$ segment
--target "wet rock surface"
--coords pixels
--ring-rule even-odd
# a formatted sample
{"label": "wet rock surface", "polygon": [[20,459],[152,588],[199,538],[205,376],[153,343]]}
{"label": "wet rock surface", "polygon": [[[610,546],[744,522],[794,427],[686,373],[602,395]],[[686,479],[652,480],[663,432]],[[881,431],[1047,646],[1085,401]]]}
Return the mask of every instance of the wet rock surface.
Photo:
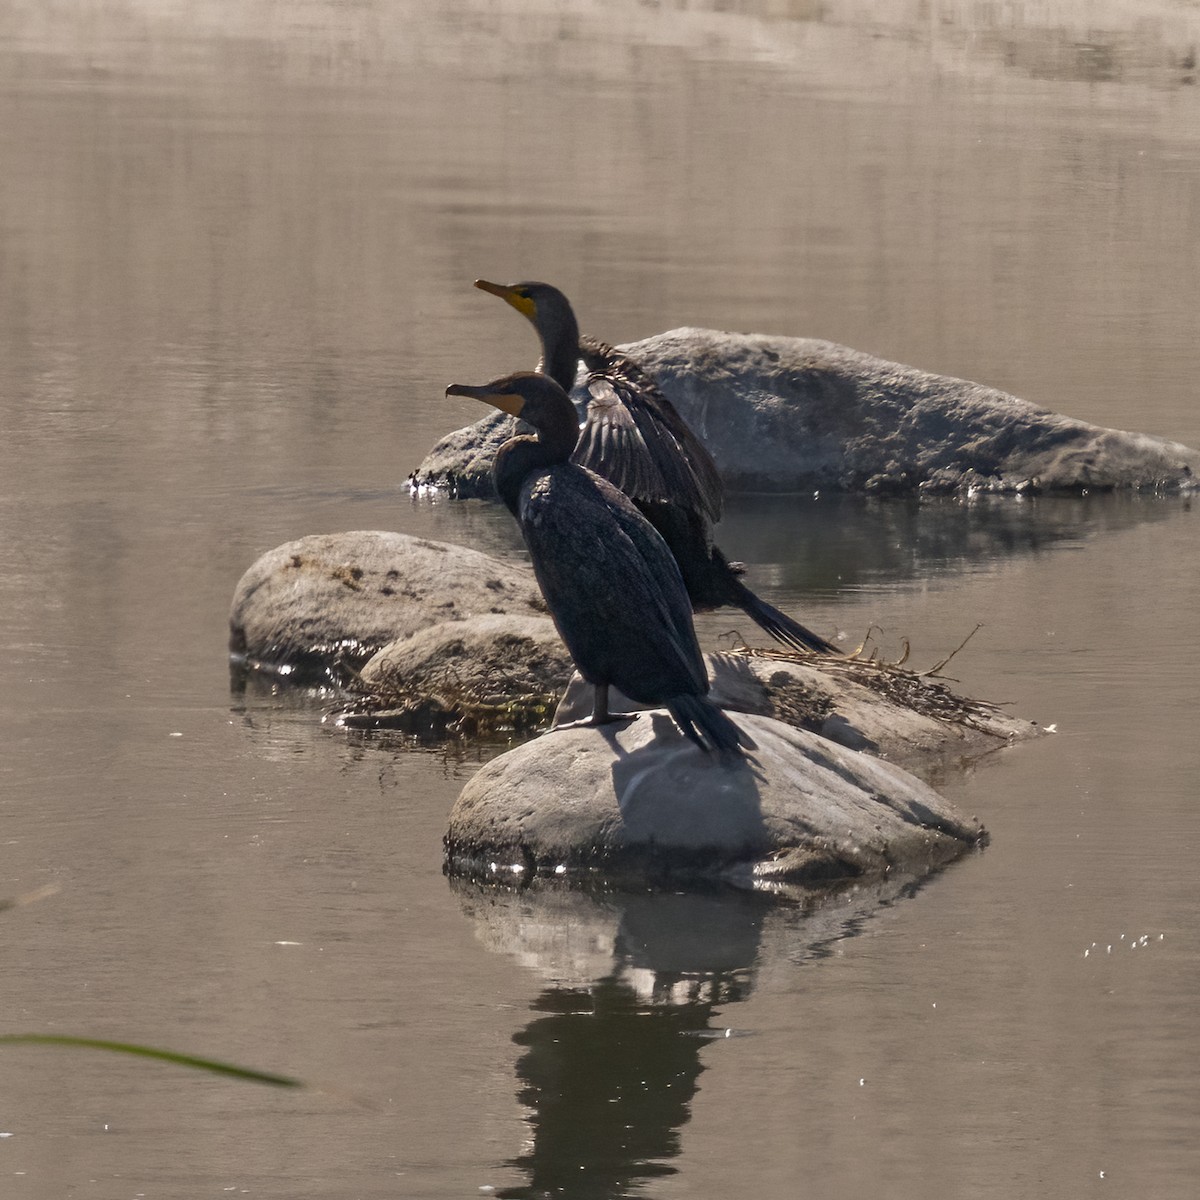
{"label": "wet rock surface", "polygon": [[757,744],[745,760],[730,763],[703,753],[681,735],[665,711],[651,710],[631,721],[602,727],[555,730],[488,763],[468,783],[451,813],[445,847],[451,872],[467,874],[517,868],[527,873],[600,869],[609,879],[633,878],[662,882],[713,879],[748,887],[793,886],[824,887],[849,879],[886,877],[890,872],[923,873],[958,856],[987,836],[978,822],[961,816],[931,788],[901,769],[763,716],[740,715],[736,718]]}
{"label": "wet rock surface", "polygon": [[[1200,479],[1200,451],[1159,438],[1098,427],[1051,412],[993,388],[889,362],[832,342],[683,328],[621,347],[650,373],[710,450],[730,490],[789,492],[821,489],[879,494],[1047,493],[1119,490],[1191,491]],[[490,465],[496,449],[514,429],[513,419],[498,413],[442,439],[416,470],[416,482],[449,487],[459,495],[491,495]]]}

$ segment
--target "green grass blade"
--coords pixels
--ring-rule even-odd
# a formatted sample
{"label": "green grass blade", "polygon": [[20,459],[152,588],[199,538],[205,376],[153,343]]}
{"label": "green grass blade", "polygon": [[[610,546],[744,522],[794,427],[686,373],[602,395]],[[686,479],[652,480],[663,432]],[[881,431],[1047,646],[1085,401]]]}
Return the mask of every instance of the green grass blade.
{"label": "green grass blade", "polygon": [[306,1086],[303,1081],[295,1078],[256,1070],[235,1064],[188,1055],[138,1044],[67,1035],[37,1034],[0,1034],[0,1045],[48,1045],[97,1050],[147,1058],[272,1086],[287,1088],[302,1088]]}
{"label": "green grass blade", "polygon": [[60,889],[58,883],[52,883],[18,896],[0,898],[0,912],[28,905],[57,894]]}

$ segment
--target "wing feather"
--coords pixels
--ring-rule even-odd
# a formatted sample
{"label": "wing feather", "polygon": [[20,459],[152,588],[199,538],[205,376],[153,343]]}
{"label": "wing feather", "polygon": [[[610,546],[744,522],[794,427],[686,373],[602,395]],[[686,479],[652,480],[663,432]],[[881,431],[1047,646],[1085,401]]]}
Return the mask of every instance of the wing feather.
{"label": "wing feather", "polygon": [[719,520],[723,503],[723,485],[711,455],[649,375],[621,352],[592,338],[580,337],[581,355],[591,373],[584,382],[589,405],[573,461],[596,471],[636,501],[677,503],[695,512],[705,512],[713,522]]}

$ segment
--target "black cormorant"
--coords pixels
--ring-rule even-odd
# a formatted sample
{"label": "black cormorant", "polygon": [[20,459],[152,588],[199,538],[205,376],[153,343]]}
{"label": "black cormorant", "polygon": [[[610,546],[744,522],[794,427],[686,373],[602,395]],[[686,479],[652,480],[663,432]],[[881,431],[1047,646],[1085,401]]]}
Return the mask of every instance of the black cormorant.
{"label": "black cormorant", "polygon": [[687,737],[704,749],[735,755],[753,742],[708,698],[709,682],[693,626],[690,602],[677,563],[662,538],[625,495],[594,472],[569,462],[579,436],[578,417],[566,392],[546,375],[522,371],[481,386],[450,385],[446,394],[479,399],[526,421],[537,433],[519,435],[502,444],[495,458],[494,477],[498,494],[519,522],[540,587],[554,621],[583,678],[595,688],[593,715],[579,724],[598,724],[630,717],[608,712],[608,690],[613,686],[640,703],[665,707]]}
{"label": "black cormorant", "polygon": [[777,640],[794,648],[829,654],[839,653],[834,645],[759,598],[738,577],[739,569],[731,565],[713,541],[712,525],[721,518],[723,487],[713,458],[650,376],[618,349],[581,334],[572,307],[563,293],[549,284],[529,281],[505,286],[478,279],[475,286],[505,300],[533,324],[543,347],[538,369],[571,393],[581,359],[590,373],[584,385],[588,395],[587,413],[572,460],[601,475],[630,497],[667,542],[679,565],[693,608],[698,611],[729,605],[739,607]]}

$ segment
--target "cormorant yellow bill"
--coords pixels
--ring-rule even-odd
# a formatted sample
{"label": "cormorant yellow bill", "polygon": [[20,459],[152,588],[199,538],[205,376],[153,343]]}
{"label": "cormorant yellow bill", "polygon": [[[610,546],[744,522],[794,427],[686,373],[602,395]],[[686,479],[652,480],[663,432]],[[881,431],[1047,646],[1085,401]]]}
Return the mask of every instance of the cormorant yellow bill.
{"label": "cormorant yellow bill", "polygon": [[474,282],[475,287],[501,298],[532,321],[536,313],[536,307],[534,301],[528,296],[522,294],[515,288],[479,279]]}
{"label": "cormorant yellow bill", "polygon": [[514,393],[500,393],[489,390],[492,385],[477,386],[452,384],[446,388],[446,396],[459,396],[477,399],[514,416],[520,416],[525,403],[524,397]]}

